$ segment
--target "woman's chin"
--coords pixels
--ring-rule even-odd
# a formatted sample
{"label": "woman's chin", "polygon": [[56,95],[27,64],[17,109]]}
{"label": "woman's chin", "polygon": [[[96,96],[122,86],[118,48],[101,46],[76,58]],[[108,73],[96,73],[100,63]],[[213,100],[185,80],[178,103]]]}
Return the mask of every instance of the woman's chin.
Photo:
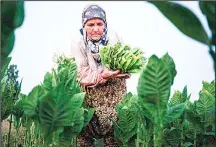
{"label": "woman's chin", "polygon": [[91,36],[92,40],[98,41],[100,38],[100,36],[92,36],[92,38]]}

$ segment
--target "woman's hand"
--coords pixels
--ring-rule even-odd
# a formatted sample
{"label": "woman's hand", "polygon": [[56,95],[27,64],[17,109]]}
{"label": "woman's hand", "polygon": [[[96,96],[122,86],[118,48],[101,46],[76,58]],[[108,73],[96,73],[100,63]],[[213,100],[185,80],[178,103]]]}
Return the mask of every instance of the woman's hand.
{"label": "woman's hand", "polygon": [[106,79],[113,78],[119,74],[120,72],[120,70],[113,71],[111,70],[105,69],[102,73],[101,75],[103,79]]}
{"label": "woman's hand", "polygon": [[120,74],[120,70],[113,71],[111,70],[105,69],[103,73],[102,74],[102,78],[106,79],[113,78],[126,78],[126,79],[130,78],[131,75],[127,73],[123,74]]}
{"label": "woman's hand", "polygon": [[127,73],[123,74],[120,74],[120,70],[116,70],[114,71],[107,69],[106,69],[100,74],[102,75],[98,76],[96,83],[90,82],[82,82],[83,85],[90,87],[94,87],[100,84],[103,85],[109,80],[107,79],[114,78],[126,78],[126,79],[130,78],[131,75]]}

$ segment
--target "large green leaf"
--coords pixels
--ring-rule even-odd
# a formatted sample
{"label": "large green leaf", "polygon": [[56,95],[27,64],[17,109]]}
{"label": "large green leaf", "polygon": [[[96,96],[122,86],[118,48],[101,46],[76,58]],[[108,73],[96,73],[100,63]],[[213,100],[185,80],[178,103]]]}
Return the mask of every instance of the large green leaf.
{"label": "large green leaf", "polygon": [[160,12],[176,26],[182,33],[195,40],[208,45],[209,43],[208,35],[207,34],[205,30],[197,16],[189,9],[179,4],[173,2],[161,1],[151,1],[148,3],[150,3],[156,6]]}
{"label": "large green leaf", "polygon": [[216,36],[216,26],[215,28],[216,22],[216,18],[215,20],[216,12],[216,1],[199,1],[199,6],[202,12],[206,17],[208,22],[209,28],[210,28],[213,36],[216,37],[215,34]]}
{"label": "large green leaf", "polygon": [[176,76],[177,72],[175,68],[175,64],[173,59],[170,57],[168,53],[166,53],[161,59],[166,63],[171,73],[172,77],[172,84],[173,84],[175,76]]}
{"label": "large green leaf", "polygon": [[172,129],[165,128],[163,131],[163,141],[166,142],[166,146],[170,145],[173,146],[178,146],[180,144],[180,140],[181,134],[180,130],[179,130],[175,128],[170,128]]}
{"label": "large green leaf", "polygon": [[205,90],[201,90],[200,92],[199,99],[196,104],[196,109],[197,113],[201,115],[204,114],[208,113],[211,109],[214,104],[214,98],[210,93]]}
{"label": "large green leaf", "polygon": [[15,40],[15,36],[14,32],[16,28],[20,27],[23,23],[25,15],[24,14],[24,2],[22,1],[13,2],[7,1],[1,1],[1,50],[2,48],[1,55],[1,62],[3,66],[7,57],[11,52],[13,48]]}
{"label": "large green leaf", "polygon": [[[45,98],[40,102],[39,109],[39,116],[40,122],[44,124],[48,124],[50,128],[51,127],[54,131],[56,128],[56,127],[67,126],[71,126],[72,114],[71,108],[73,104],[72,104],[71,100],[69,100],[63,103],[59,104],[57,103],[59,102],[55,102],[53,97],[52,97],[50,93],[45,96]],[[66,94],[65,96],[67,96]]]}
{"label": "large green leaf", "polygon": [[167,113],[164,118],[164,124],[167,124],[175,120],[180,117],[183,113],[187,104],[188,103],[180,103],[182,104],[178,104],[169,108],[168,109]]}
{"label": "large green leaf", "polygon": [[153,55],[150,58],[145,70],[141,73],[141,75],[139,79],[137,90],[139,99],[142,99],[143,103],[141,105],[150,112],[154,115],[158,115],[158,113],[163,114],[163,116],[165,111],[166,113],[167,105],[170,93],[170,89],[172,81],[172,76],[166,64],[160,59],[157,56]]}
{"label": "large green leaf", "polygon": [[27,116],[32,117],[36,116],[37,114],[38,105],[38,101],[43,98],[44,93],[43,88],[42,90],[41,86],[37,85],[39,86],[35,86],[31,91],[25,100],[23,100],[23,106],[24,112]]}
{"label": "large green leaf", "polygon": [[137,110],[134,106],[128,107],[127,105],[129,104],[124,104],[124,102],[122,103],[117,105],[117,113],[119,120],[118,125],[117,123],[113,121],[114,127],[114,136],[124,144],[126,144],[130,139],[132,137],[136,134],[137,126],[137,120],[138,122],[137,115]]}
{"label": "large green leaf", "polygon": [[119,107],[117,107],[118,117],[120,121],[119,125],[124,132],[128,132],[132,131],[133,128],[136,127],[137,118],[136,117],[136,112],[132,110],[134,109],[129,109],[127,106],[123,106],[122,110],[121,108],[120,110]]}
{"label": "large green leaf", "polygon": [[65,85],[62,83],[61,83],[55,87],[51,90],[51,96],[53,100],[54,100],[57,105],[58,108],[59,106],[60,105],[61,105],[66,102],[72,98],[72,94],[71,96],[70,93],[65,89]]}

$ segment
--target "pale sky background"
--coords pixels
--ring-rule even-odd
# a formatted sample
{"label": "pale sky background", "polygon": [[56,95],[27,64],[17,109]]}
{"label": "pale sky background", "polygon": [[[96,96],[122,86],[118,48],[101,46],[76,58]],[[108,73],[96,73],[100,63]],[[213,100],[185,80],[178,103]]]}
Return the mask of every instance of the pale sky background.
{"label": "pale sky background", "polygon": [[[202,86],[202,80],[209,81],[215,80],[212,60],[209,55],[207,46],[193,40],[184,35],[179,31],[152,5],[146,2],[138,1],[134,2],[130,1],[125,2],[110,2],[106,1],[102,2],[77,2],[68,1],[63,2],[59,1],[40,1],[36,2],[30,1],[25,1],[25,19],[23,24],[20,28],[16,30],[16,37],[14,49],[11,55],[13,58],[11,63],[18,65],[19,74],[20,78],[23,78],[22,93],[27,94],[31,91],[31,89],[42,81],[46,72],[50,71],[54,64],[52,60],[54,53],[58,51],[66,53],[70,50],[71,40],[79,34],[79,30],[81,26],[81,14],[83,9],[87,4],[92,3],[98,4],[104,8],[107,14],[108,26],[117,31],[124,41],[124,43],[131,45],[133,47],[138,47],[146,52],[146,57],[149,57],[154,54],[160,57],[167,52],[174,60],[176,65],[177,75],[175,78],[171,94],[172,95],[176,89],[182,91],[185,85],[187,85],[189,94],[191,92],[191,101],[198,99],[198,93]],[[198,6],[198,2],[194,1],[186,1],[182,2],[178,2],[188,7],[199,17],[207,32],[210,33],[207,23]],[[135,94],[139,76],[139,74],[132,75],[131,79],[127,80],[127,87],[129,91]]]}

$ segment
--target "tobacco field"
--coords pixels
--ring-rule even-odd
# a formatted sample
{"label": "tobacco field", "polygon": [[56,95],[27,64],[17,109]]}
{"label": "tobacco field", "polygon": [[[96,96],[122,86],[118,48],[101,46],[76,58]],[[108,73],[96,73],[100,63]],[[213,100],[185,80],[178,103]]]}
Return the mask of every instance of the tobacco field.
{"label": "tobacco field", "polygon": [[[19,76],[19,65],[10,64],[12,57],[9,57],[14,45],[15,37],[14,31],[21,26],[24,20],[24,2],[1,2],[2,12],[1,66],[1,124],[2,128],[1,137],[1,146],[6,147],[76,147],[76,138],[87,125],[91,119],[95,110],[86,106],[84,100],[86,93],[83,92],[77,79],[77,66],[75,63],[75,58],[68,58],[63,55],[55,55],[55,62],[56,66],[47,71],[42,82],[34,87],[28,94],[21,93],[22,85],[22,80],[18,80]],[[215,80],[209,81],[202,81],[202,87],[199,92],[199,96],[195,101],[191,102],[192,98],[186,82],[184,88],[177,90],[171,96],[171,87],[175,82],[175,78],[178,73],[174,59],[167,53],[160,57],[153,55],[147,57],[146,62],[142,62],[143,66],[142,70],[139,69],[139,79],[137,85],[137,95],[130,92],[122,96],[123,101],[116,106],[118,121],[114,121],[111,117],[114,129],[114,137],[120,147],[190,147],[212,147],[216,145],[215,128]],[[199,1],[200,8],[205,16],[213,36],[208,36],[197,17],[190,10],[185,8],[179,4],[174,4],[170,2],[148,2],[157,7],[160,12],[184,34],[209,47],[209,53],[215,67],[215,52],[214,48],[216,44],[215,39],[215,21],[213,18],[215,15],[215,2],[206,3]],[[103,140],[95,139],[94,145],[97,147],[103,147]],[[193,29],[186,28],[188,23],[193,26]],[[10,22],[7,16],[11,16]],[[16,13],[10,9],[15,9]],[[185,17],[180,17],[183,13]]]}

